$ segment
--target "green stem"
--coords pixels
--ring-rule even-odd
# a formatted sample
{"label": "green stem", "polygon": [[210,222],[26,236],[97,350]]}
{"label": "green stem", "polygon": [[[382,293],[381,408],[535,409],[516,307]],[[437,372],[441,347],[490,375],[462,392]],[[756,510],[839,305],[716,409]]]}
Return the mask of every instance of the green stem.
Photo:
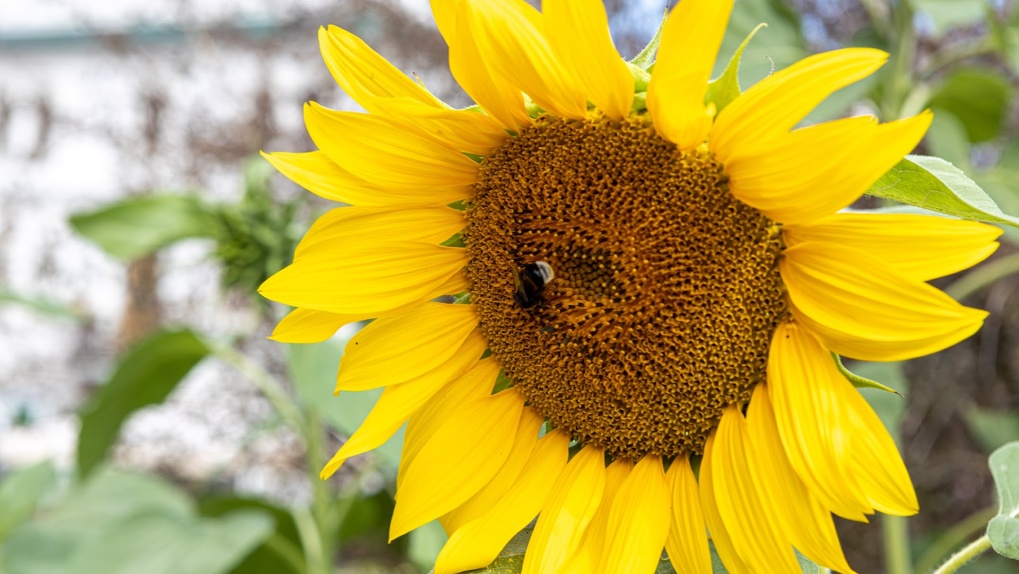
{"label": "green stem", "polygon": [[926,66],[921,75],[923,77],[928,78],[945,68],[967,59],[979,56],[996,53],[997,49],[991,40],[985,38],[981,40],[971,43],[945,49],[936,53],[933,57],[930,63]]}
{"label": "green stem", "polygon": [[272,551],[291,566],[293,572],[298,573],[307,572],[307,567],[305,561],[301,554],[300,550],[289,540],[278,533],[276,533],[264,542],[266,548]]}
{"label": "green stem", "polygon": [[296,508],[291,511],[304,551],[308,574],[329,574],[332,570],[326,559],[322,542],[323,540],[312,512],[305,508]]}
{"label": "green stem", "polygon": [[890,574],[911,574],[912,571],[907,519],[903,517],[887,515],[882,515],[882,532],[886,571]]}
{"label": "green stem", "polygon": [[946,293],[957,300],[962,300],[1007,276],[1019,273],[1019,253],[1013,253],[986,264],[970,272],[944,289]]}
{"label": "green stem", "polygon": [[307,425],[303,428],[307,447],[307,458],[309,478],[311,482],[313,494],[312,511],[321,540],[323,558],[331,563],[334,550],[332,542],[335,538],[334,534],[338,525],[331,503],[331,494],[326,481],[320,478],[320,471],[324,464],[323,426],[318,411],[313,406],[307,410],[308,419]]}
{"label": "green stem", "polygon": [[932,545],[926,550],[917,562],[914,570],[916,574],[924,574],[930,571],[955,548],[959,547],[964,541],[969,539],[976,533],[985,529],[988,523],[997,513],[997,504],[974,513],[952,527],[936,539]]}
{"label": "green stem", "polygon": [[890,42],[893,30],[888,21],[888,12],[887,3],[883,3],[879,0],[860,0],[869,17],[871,24],[881,37]]}
{"label": "green stem", "polygon": [[935,571],[931,574],[951,574],[957,571],[964,565],[991,547],[991,542],[987,535],[985,535],[965,547],[951,557]]}
{"label": "green stem", "polygon": [[247,377],[252,384],[263,394],[277,412],[292,429],[299,433],[305,426],[305,420],[299,409],[295,405],[293,400],[280,383],[261,366],[230,346],[206,341],[214,356]]}
{"label": "green stem", "polygon": [[898,0],[893,17],[894,26],[888,38],[889,45],[894,45],[891,65],[887,68],[889,76],[886,83],[887,89],[881,103],[882,118],[887,121],[902,117],[902,105],[914,83],[913,65],[915,49],[915,40],[912,31],[913,10],[909,0]]}

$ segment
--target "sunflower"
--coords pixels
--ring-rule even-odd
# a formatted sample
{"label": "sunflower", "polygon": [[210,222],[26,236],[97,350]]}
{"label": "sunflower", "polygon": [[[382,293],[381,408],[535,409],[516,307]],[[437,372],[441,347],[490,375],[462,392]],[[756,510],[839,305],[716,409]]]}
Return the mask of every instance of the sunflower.
{"label": "sunflower", "polygon": [[337,393],[385,387],[373,411],[322,471],[328,477],[349,458],[379,446],[406,423],[391,538],[438,518],[450,536],[435,565],[438,574],[484,567],[536,516],[523,572],[653,572],[664,548],[678,572],[711,572],[708,535],[730,572],[799,572],[794,549],[822,566],[849,573],[831,515],[862,521],[875,512],[910,516],[919,505],[894,442],[864,399],[840,371],[833,354],[869,361],[905,360],[942,349],[975,333],[987,313],[962,306],[926,282],[971,266],[996,249],[997,228],[935,216],[844,211],[875,181],[917,145],[932,120],[930,112],[883,124],[871,117],[852,117],[801,128],[797,124],[829,94],[876,71],[887,58],[880,50],[853,48],[814,55],[773,74],[728,102],[707,97],[709,80],[733,1],[682,0],[667,18],[652,71],[621,60],[609,36],[606,14],[600,0],[544,0],[542,13],[521,0],[432,0],[454,78],[479,105],[463,110],[448,107],[349,32],[333,27],[319,31],[323,56],[337,82],[367,113],[337,112],[312,103],[305,106],[305,122],[318,151],[266,155],[285,176],[322,197],[347,204],[320,217],[295,251],[294,263],[262,284],[265,297],[296,307],[273,332],[281,342],[311,342],[327,338],[345,323],[374,319],[348,343],[338,376]]}

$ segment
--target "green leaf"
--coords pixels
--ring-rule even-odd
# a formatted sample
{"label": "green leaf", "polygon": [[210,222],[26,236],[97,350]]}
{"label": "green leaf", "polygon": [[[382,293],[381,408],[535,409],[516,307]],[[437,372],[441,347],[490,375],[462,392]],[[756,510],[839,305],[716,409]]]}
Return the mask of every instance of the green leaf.
{"label": "green leaf", "polygon": [[[314,344],[286,344],[287,363],[291,378],[298,395],[306,406],[318,409],[325,421],[348,436],[355,432],[376,403],[383,389],[374,389],[358,392],[345,392],[337,396],[333,395],[340,358],[346,341],[334,339]],[[394,477],[399,463],[403,441],[403,432],[402,428],[385,443],[373,451],[383,463],[383,470]],[[352,330],[348,336],[354,336]]]}
{"label": "green leaf", "polygon": [[193,196],[162,194],[133,197],[112,204],[95,211],[73,215],[70,219],[70,223],[78,233],[95,243],[110,255],[125,261],[133,260],[149,254],[176,241],[188,238],[213,238],[219,235],[219,222],[214,210]]}
{"label": "green leaf", "polygon": [[840,372],[857,388],[873,388],[881,390],[901,396],[899,392],[883,384],[868,378],[853,373],[846,368],[842,362],[841,357],[834,353],[832,355]]}
{"label": "green leaf", "polygon": [[9,303],[23,306],[41,314],[59,318],[80,319],[84,318],[85,314],[81,311],[68,306],[63,305],[47,298],[16,293],[0,285],[0,305]]}
{"label": "green leaf", "polygon": [[71,568],[77,548],[90,544],[104,528],[137,514],[157,514],[186,518],[192,511],[191,503],[183,494],[161,481],[150,477],[101,469],[95,472],[86,483],[75,488],[55,507],[48,511],[41,519],[26,523],[12,533],[3,547],[5,571],[20,574],[56,574],[75,571]]}
{"label": "green leaf", "polygon": [[880,197],[944,214],[962,218],[1019,227],[1019,218],[1004,214],[989,196],[960,170],[945,160],[927,156],[908,156],[872,185],[866,193],[873,196]]}
{"label": "green leaf", "polygon": [[190,331],[158,332],[131,349],[121,360],[113,374],[83,413],[77,453],[78,470],[84,477],[104,458],[107,451],[116,439],[122,423],[131,414],[142,407],[163,401],[190,370],[208,354],[209,348]]}
{"label": "green leaf", "polygon": [[56,474],[51,462],[46,461],[36,465],[16,470],[8,475],[0,486],[0,541],[4,540],[14,529],[32,516],[41,497],[56,484]]}
{"label": "green leaf", "polygon": [[709,82],[706,95],[707,101],[714,103],[718,113],[742,93],[738,77],[741,57],[744,51],[756,33],[768,24],[762,23],[756,26],[747,36],[733,55],[721,76]]}
{"label": "green leaf", "polygon": [[200,500],[199,509],[202,515],[208,517],[221,517],[237,511],[254,510],[271,516],[275,523],[275,532],[233,567],[230,574],[306,574],[307,568],[299,534],[291,512],[283,508],[259,499],[228,496],[217,496]]}
{"label": "green leaf", "polygon": [[973,404],[963,412],[963,417],[970,432],[986,451],[991,452],[998,448],[1019,437],[1019,413],[1012,411],[999,411],[984,409]]}
{"label": "green leaf", "polygon": [[1013,91],[1011,86],[1001,75],[970,68],[963,68],[952,73],[937,90],[928,102],[929,107],[946,111],[961,121],[971,142],[987,141],[997,137],[1001,130],[1011,102]]}
{"label": "green leaf", "polygon": [[224,574],[273,532],[272,515],[259,510],[232,511],[219,518],[202,518],[197,515],[193,504],[180,490],[156,478],[103,469],[93,473],[86,483],[72,490],[62,502],[39,519],[24,525],[14,532],[3,547],[5,572],[21,574],[61,574],[67,572],[78,574],[165,574],[176,573],[199,574]]}
{"label": "green leaf", "polygon": [[999,501],[999,514],[988,524],[987,533],[995,552],[1012,559],[1019,559],[1019,519],[1016,518],[1019,513],[1019,440],[1003,446],[990,455],[989,465],[997,489]]}
{"label": "green leaf", "polygon": [[75,574],[179,574],[225,574],[261,542],[270,536],[273,530],[273,522],[269,514],[253,511],[236,511],[217,519],[183,518],[156,514],[135,515],[104,530],[96,539],[75,554]]}
{"label": "green leaf", "polygon": [[968,138],[965,127],[959,119],[949,112],[940,112],[935,114],[931,125],[926,135],[926,139],[931,155],[943,159],[965,171],[971,171],[971,161],[972,147]]}
{"label": "green leaf", "polygon": [[409,536],[408,557],[423,570],[434,563],[448,536],[437,520],[426,524],[410,532]]}

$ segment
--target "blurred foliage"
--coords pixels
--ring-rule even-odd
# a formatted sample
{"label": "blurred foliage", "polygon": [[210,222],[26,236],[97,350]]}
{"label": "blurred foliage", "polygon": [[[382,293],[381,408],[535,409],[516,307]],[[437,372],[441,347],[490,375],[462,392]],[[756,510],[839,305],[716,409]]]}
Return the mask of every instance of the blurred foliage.
{"label": "blurred foliage", "polygon": [[995,551],[1002,555],[1015,560],[1019,559],[1019,508],[1019,471],[1019,442],[1012,442],[1001,447],[991,454],[989,464],[998,491],[999,509],[998,515],[991,520],[987,530],[990,541]]}
{"label": "blurred foliage", "polygon": [[77,232],[97,245],[110,255],[125,262],[136,260],[183,240],[192,239],[211,239],[215,241],[213,256],[222,267],[221,283],[224,287],[249,294],[258,305],[266,305],[265,300],[256,295],[257,287],[267,278],[290,263],[301,231],[294,221],[295,213],[304,199],[281,202],[273,193],[270,184],[273,168],[258,155],[249,159],[244,168],[244,192],[239,202],[213,205],[194,195],[158,193],[127,198],[93,211],[73,215],[69,222]]}
{"label": "blurred foliage", "polygon": [[[255,293],[259,285],[274,273],[290,263],[299,237],[299,230],[295,227],[293,219],[300,200],[281,203],[273,196],[270,186],[270,178],[275,172],[269,164],[260,157],[252,157],[245,166],[245,192],[240,202],[222,207],[217,212],[220,225],[214,257],[221,263],[223,270],[222,284],[227,288],[235,288],[246,293]],[[256,297],[261,304],[265,300]]]}
{"label": "blurred foliage", "polygon": [[117,437],[120,428],[125,419],[136,410],[148,405],[161,403],[192,368],[208,354],[208,348],[189,331],[157,333],[127,352],[121,359],[114,373],[82,413],[82,420],[78,440],[78,471],[83,475],[88,475],[105,457],[106,453]]}

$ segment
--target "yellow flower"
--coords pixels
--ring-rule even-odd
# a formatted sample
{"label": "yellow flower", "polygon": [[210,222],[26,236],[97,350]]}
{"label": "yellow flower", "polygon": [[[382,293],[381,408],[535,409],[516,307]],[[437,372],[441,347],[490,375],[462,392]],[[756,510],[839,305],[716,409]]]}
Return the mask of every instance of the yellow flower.
{"label": "yellow flower", "polygon": [[918,143],[932,120],[929,113],[889,123],[858,116],[800,128],[796,124],[829,94],[874,72],[887,58],[880,50],[853,48],[815,55],[771,75],[729,103],[705,102],[707,84],[732,6],[731,0],[682,0],[666,22],[651,79],[619,58],[600,0],[545,0],[542,14],[520,0],[432,0],[433,14],[448,44],[451,71],[480,108],[452,110],[350,33],[334,27],[319,33],[324,59],[339,85],[369,113],[349,113],[306,105],[306,125],[319,151],[267,155],[280,172],[325,198],[351,205],[326,213],[305,236],[291,265],[263,284],[264,296],[297,308],[278,325],[274,338],[291,342],[322,341],[347,322],[375,319],[348,343],[336,392],[386,387],[370,416],[322,471],[328,477],[348,458],[379,446],[407,423],[391,537],[439,518],[450,537],[435,566],[439,574],[486,566],[513,535],[537,517],[523,572],[653,572],[664,547],[678,572],[711,572],[706,530],[730,572],[799,572],[793,548],[822,566],[849,573],[830,515],[859,520],[874,512],[913,515],[918,505],[907,471],[881,422],[836,366],[831,353],[874,362],[907,359],[940,350],[976,332],[986,313],[961,306],[925,281],[964,269],[992,253],[999,230],[976,223],[931,216],[841,212]]}

